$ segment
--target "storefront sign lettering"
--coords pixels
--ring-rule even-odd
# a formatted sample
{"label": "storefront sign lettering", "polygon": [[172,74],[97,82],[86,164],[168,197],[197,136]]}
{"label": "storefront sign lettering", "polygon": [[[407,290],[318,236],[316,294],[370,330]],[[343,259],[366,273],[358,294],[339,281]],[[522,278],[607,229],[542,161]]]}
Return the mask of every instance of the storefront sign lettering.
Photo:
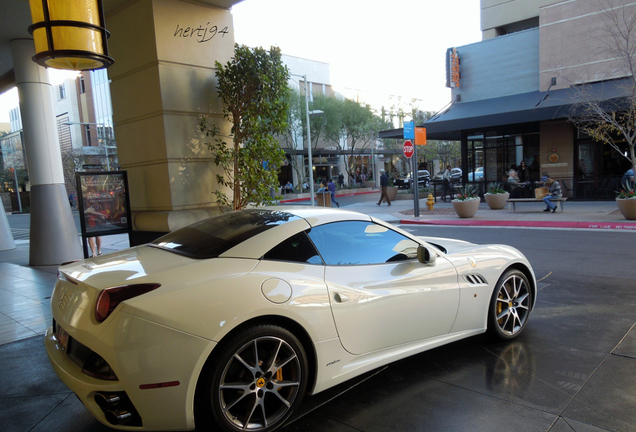
{"label": "storefront sign lettering", "polygon": [[550,168],[563,167],[567,167],[568,165],[568,163],[548,163],[546,164],[542,164],[541,167],[544,168]]}
{"label": "storefront sign lettering", "polygon": [[198,43],[202,43],[207,42],[211,40],[219,34],[223,37],[230,32],[229,31],[227,26],[220,30],[217,25],[210,26],[210,21],[204,26],[200,26],[195,28],[191,27],[181,27],[178,23],[174,33],[173,37],[186,38],[195,38]]}
{"label": "storefront sign lettering", "polygon": [[451,88],[460,88],[460,65],[459,54],[454,47],[451,53]]}

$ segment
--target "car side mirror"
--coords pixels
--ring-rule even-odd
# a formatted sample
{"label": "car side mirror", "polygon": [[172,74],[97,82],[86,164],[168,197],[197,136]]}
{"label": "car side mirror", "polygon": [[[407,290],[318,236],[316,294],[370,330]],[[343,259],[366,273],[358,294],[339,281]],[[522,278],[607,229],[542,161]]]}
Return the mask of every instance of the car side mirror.
{"label": "car side mirror", "polygon": [[417,251],[417,255],[418,261],[424,264],[433,266],[438,255],[427,247],[419,244]]}

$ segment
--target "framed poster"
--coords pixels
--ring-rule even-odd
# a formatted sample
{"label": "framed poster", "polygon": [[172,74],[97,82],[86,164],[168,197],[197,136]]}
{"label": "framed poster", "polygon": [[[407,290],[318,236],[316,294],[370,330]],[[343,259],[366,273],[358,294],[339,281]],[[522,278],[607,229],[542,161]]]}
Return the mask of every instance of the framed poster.
{"label": "framed poster", "polygon": [[82,234],[83,238],[102,236],[131,232],[132,228],[128,190],[127,173],[123,171],[111,171],[109,172],[77,172],[76,177],[78,196],[78,204]]}

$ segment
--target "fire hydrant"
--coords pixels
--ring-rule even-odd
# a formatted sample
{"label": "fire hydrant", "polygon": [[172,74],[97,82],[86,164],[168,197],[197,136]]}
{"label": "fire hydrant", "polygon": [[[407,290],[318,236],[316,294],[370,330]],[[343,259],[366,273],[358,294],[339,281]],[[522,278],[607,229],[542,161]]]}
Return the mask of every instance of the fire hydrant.
{"label": "fire hydrant", "polygon": [[432,193],[429,193],[428,198],[426,202],[429,212],[430,211],[434,210],[434,203],[435,205],[434,199]]}

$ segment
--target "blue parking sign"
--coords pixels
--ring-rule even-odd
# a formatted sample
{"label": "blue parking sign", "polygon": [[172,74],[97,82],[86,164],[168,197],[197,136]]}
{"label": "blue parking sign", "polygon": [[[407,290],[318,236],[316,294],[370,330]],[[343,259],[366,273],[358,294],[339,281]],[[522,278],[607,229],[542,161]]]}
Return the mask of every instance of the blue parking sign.
{"label": "blue parking sign", "polygon": [[403,138],[406,139],[415,139],[415,130],[414,123],[415,122],[412,121],[408,122],[404,122],[403,133]]}

